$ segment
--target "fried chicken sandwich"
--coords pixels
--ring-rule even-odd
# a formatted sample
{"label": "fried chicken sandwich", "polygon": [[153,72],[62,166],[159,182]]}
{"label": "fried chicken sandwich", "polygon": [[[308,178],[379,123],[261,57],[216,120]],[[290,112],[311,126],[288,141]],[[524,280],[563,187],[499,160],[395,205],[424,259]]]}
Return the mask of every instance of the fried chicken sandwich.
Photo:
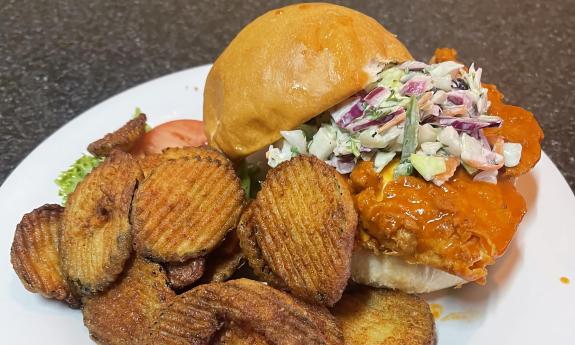
{"label": "fried chicken sandwich", "polygon": [[209,144],[237,160],[264,149],[269,167],[274,167],[299,155],[314,155],[348,178],[360,220],[352,267],[352,278],[359,283],[395,288],[410,292],[428,292],[473,281],[484,284],[488,267],[504,254],[526,210],[525,202],[514,186],[515,178],[528,172],[539,160],[543,134],[533,114],[521,108],[505,104],[497,87],[482,83],[482,69],[472,64],[467,66],[457,61],[455,51],[439,48],[429,63],[415,60],[400,41],[373,18],[348,8],[330,4],[312,3],[293,5],[268,12],[245,27],[215,62],[206,82],[204,106],[205,129]]}

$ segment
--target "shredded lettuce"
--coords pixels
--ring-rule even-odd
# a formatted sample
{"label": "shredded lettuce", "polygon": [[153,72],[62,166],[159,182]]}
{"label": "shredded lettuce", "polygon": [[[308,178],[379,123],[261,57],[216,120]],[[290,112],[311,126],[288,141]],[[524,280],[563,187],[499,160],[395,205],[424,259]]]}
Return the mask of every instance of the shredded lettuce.
{"label": "shredded lettuce", "polygon": [[84,154],[78,159],[66,170],[60,173],[55,182],[59,187],[59,195],[62,199],[62,205],[66,204],[68,195],[74,191],[79,183],[96,167],[104,160],[104,159]]}
{"label": "shredded lettuce", "polygon": [[244,190],[246,197],[253,199],[261,188],[260,184],[259,176],[262,172],[262,169],[256,164],[250,163],[244,161],[238,170],[238,174],[240,178],[241,185]]}
{"label": "shredded lettuce", "polygon": [[[140,107],[136,107],[134,112],[132,118],[135,118],[139,116],[142,112]],[[147,123],[146,123],[145,127],[145,131],[148,132],[153,128]]]}

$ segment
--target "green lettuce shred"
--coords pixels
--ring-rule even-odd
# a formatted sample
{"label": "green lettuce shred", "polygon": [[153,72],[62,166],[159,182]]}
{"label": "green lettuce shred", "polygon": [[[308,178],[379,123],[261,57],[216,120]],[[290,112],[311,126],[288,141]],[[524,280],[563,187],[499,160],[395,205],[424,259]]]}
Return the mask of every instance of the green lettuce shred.
{"label": "green lettuce shred", "polygon": [[261,167],[253,163],[249,163],[244,161],[241,165],[238,170],[238,174],[240,178],[241,185],[244,190],[245,194],[247,198],[254,199],[257,193],[261,188],[261,179],[262,171]]}
{"label": "green lettuce shred", "polygon": [[62,205],[66,204],[68,195],[74,191],[79,183],[97,166],[104,160],[90,155],[83,154],[80,158],[75,161],[68,169],[60,173],[58,177],[54,182],[59,186],[59,195],[62,199]]}
{"label": "green lettuce shred", "polygon": [[[136,107],[133,115],[132,118],[133,119],[139,116],[142,112],[140,107]],[[147,123],[146,123],[145,127],[145,131],[148,132],[153,128]]]}

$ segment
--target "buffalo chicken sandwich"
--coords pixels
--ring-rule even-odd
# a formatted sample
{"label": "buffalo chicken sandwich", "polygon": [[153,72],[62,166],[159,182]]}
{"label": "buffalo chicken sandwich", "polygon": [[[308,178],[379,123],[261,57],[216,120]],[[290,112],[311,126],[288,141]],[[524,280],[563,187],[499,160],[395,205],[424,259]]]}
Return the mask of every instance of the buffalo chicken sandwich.
{"label": "buffalo chicken sandwich", "polygon": [[529,171],[539,160],[543,134],[533,114],[521,108],[505,104],[496,86],[482,83],[482,69],[472,64],[468,66],[456,61],[455,50],[439,48],[429,63],[415,60],[403,44],[374,19],[346,7],[319,3],[293,5],[266,13],[245,27],[215,62],[206,82],[204,108],[205,129],[209,144],[237,160],[265,149],[268,166],[275,167],[299,155],[315,156],[347,177],[360,218],[352,265],[352,277],[357,283],[395,288],[410,292],[428,292],[473,281],[484,284],[488,267],[504,254],[526,210],[525,202],[514,186],[515,178]]}

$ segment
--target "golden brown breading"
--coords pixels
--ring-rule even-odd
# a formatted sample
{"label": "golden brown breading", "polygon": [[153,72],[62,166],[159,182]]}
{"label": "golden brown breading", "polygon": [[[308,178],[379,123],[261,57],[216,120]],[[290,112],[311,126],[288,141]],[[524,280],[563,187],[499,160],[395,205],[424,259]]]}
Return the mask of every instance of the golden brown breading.
{"label": "golden brown breading", "polygon": [[250,329],[247,329],[239,325],[232,324],[225,327],[218,332],[214,337],[214,339],[211,344],[214,345],[266,345],[271,344],[266,341],[264,336],[257,333]]}
{"label": "golden brown breading", "polygon": [[170,287],[173,289],[178,290],[184,289],[190,286],[202,277],[205,271],[206,260],[203,256],[198,258],[194,258],[182,263],[168,263],[164,265],[167,275]]}
{"label": "golden brown breading", "polygon": [[398,291],[357,286],[351,291],[344,294],[342,298],[332,310],[342,328],[346,345],[378,345],[382,344],[391,345],[429,345],[436,344],[436,337],[434,320],[428,304],[419,297]]}
{"label": "golden brown breading", "polygon": [[254,203],[250,202],[245,208],[242,214],[236,231],[242,251],[249,265],[257,277],[267,282],[276,288],[285,289],[286,285],[280,278],[275,275],[264,259],[261,250],[258,246],[254,231],[255,229],[252,217],[253,215]]}
{"label": "golden brown breading", "polygon": [[227,165],[232,166],[232,162],[222,153],[214,149],[207,146],[203,146],[199,147],[165,148],[161,154],[153,154],[139,157],[139,161],[146,178],[153,172],[153,170],[166,160],[171,160],[183,158],[188,158],[199,157],[203,159],[219,162],[223,165]]}
{"label": "golden brown breading", "polygon": [[463,169],[457,170],[451,179],[439,187],[416,176],[405,176],[395,180],[391,178],[393,166],[387,166],[380,175],[374,171],[372,162],[360,162],[350,176],[354,188],[357,192],[355,198],[360,217],[362,230],[359,237],[364,247],[380,253],[390,253],[412,264],[427,265],[459,276],[469,281],[485,282],[487,267],[505,252],[526,210],[526,202],[509,179],[500,179],[497,184],[478,183]]}
{"label": "golden brown breading", "polygon": [[217,332],[231,324],[238,324],[264,337],[266,341],[272,344],[343,344],[342,334],[333,317],[325,308],[316,305],[313,309],[287,294],[274,289],[262,283],[246,279],[241,279],[220,283],[216,283],[201,285],[173,299],[172,303],[163,308],[158,321],[152,329],[152,336],[148,344],[209,344]]}
{"label": "golden brown breading", "polygon": [[87,150],[95,156],[109,156],[113,150],[116,149],[126,152],[128,152],[140,137],[144,135],[146,130],[146,124],[147,118],[145,114],[141,113],[138,116],[131,120],[115,131],[107,134],[102,138],[89,144]]}
{"label": "golden brown breading", "polygon": [[95,296],[85,297],[83,310],[84,322],[94,340],[100,344],[108,345],[141,344],[148,336],[151,326],[158,318],[161,307],[175,296],[167,284],[167,277],[160,265],[148,261],[142,258],[134,258],[130,263],[123,277],[103,293]]}
{"label": "golden brown breading", "polygon": [[61,223],[64,208],[55,204],[46,204],[24,215],[15,232],[11,250],[11,262],[24,287],[30,292],[39,293],[44,297],[63,301],[72,306],[77,306],[79,302],[74,296],[60,268],[60,258],[58,248],[58,230]]}
{"label": "golden brown breading", "polygon": [[299,297],[311,302],[330,306],[339,300],[350,275],[351,254],[357,225],[357,215],[347,182],[331,167],[314,157],[299,156],[269,171],[253,205],[252,232],[263,259],[277,277],[286,284],[290,292]]}
{"label": "golden brown breading", "polygon": [[240,247],[238,238],[235,230],[232,230],[226,237],[222,244],[209,254],[206,260],[206,269],[204,274],[201,279],[202,282],[222,282],[228,280],[241,265],[243,262],[244,256]]}
{"label": "golden brown breading", "polygon": [[187,147],[167,148],[162,151],[162,156],[166,159],[173,159],[186,158],[199,157],[203,159],[215,161],[219,162],[223,165],[227,165],[232,166],[232,163],[224,154],[217,150],[208,146],[201,146],[199,147]]}
{"label": "golden brown breading", "polygon": [[206,255],[222,240],[227,232],[236,226],[244,201],[244,194],[238,178],[231,167],[216,160],[205,159],[199,156],[164,161],[138,188],[133,201],[132,222],[134,229],[134,243],[136,250],[144,256],[160,262],[182,262],[189,259]]}
{"label": "golden brown breading", "polygon": [[141,170],[134,159],[128,154],[116,150],[100,165],[96,168],[79,184],[74,192],[70,194],[64,214],[60,234],[60,245],[61,263],[64,274],[75,289],[82,294],[92,294],[103,290],[112,283],[122,271],[132,249],[132,233],[129,218],[130,205],[137,182],[142,176]]}

